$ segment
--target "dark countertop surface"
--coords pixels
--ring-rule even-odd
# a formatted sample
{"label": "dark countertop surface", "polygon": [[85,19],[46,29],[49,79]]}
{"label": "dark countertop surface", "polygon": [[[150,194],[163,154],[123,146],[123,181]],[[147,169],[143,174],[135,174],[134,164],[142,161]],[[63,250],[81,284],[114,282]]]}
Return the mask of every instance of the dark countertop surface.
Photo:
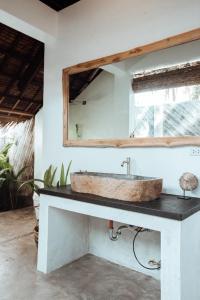
{"label": "dark countertop surface", "polygon": [[110,207],[151,215],[156,216],[182,221],[183,220],[200,210],[200,198],[192,198],[188,200],[178,199],[176,195],[165,194],[161,194],[161,197],[159,199],[148,202],[133,202],[123,201],[115,199],[106,198],[91,194],[86,194],[73,192],[70,185],[66,187],[52,188],[48,188],[40,189],[40,194],[50,195],[84,202]]}

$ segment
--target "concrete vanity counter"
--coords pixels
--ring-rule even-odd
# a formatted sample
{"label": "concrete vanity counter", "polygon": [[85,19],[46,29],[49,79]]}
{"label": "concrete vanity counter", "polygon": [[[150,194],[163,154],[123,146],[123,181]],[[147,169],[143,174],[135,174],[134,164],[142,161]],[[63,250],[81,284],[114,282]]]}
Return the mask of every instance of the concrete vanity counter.
{"label": "concrete vanity counter", "polygon": [[40,194],[50,195],[68,199],[76,200],[80,201],[109,207],[118,208],[124,210],[142,213],[144,214],[177,220],[181,221],[192,215],[200,210],[200,198],[192,198],[188,200],[180,199],[175,195],[165,194],[161,194],[161,197],[159,199],[148,202],[135,202],[123,201],[115,199],[105,198],[91,194],[78,193],[72,191],[70,185],[66,187],[52,188],[45,188],[40,190]]}
{"label": "concrete vanity counter", "polygon": [[[90,253],[90,241],[91,233],[89,227],[91,218],[97,218],[145,228],[155,231],[160,232],[160,245],[161,267],[160,279],[161,285],[161,300],[196,300],[200,299],[200,236],[199,232],[200,224],[200,199],[196,198],[192,198],[189,200],[178,199],[176,195],[162,194],[159,199],[148,202],[129,202],[106,198],[89,194],[85,194],[73,192],[70,186],[62,188],[46,188],[40,190],[40,210],[38,260],[37,269],[44,273],[48,273],[89,253]],[[108,238],[105,232],[105,239]],[[100,252],[97,256],[101,256]]]}

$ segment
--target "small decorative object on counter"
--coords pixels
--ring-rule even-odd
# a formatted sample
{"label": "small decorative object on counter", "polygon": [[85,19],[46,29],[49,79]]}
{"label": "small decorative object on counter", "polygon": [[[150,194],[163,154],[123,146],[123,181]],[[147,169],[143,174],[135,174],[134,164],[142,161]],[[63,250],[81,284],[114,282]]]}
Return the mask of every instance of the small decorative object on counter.
{"label": "small decorative object on counter", "polygon": [[183,196],[178,197],[181,199],[189,199],[192,197],[188,197],[185,195],[186,191],[191,191],[195,190],[198,186],[198,179],[194,174],[187,172],[180,177],[179,182],[180,186],[183,191]]}

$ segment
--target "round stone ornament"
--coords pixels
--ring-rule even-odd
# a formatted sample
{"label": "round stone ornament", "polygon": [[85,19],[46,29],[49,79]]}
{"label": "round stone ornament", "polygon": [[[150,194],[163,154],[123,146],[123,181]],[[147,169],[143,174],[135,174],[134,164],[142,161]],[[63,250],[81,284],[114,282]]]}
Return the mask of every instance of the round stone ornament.
{"label": "round stone ornament", "polygon": [[198,186],[198,178],[193,174],[189,172],[184,173],[180,178],[179,181],[180,187],[183,189],[181,190],[187,191],[191,191],[195,190]]}

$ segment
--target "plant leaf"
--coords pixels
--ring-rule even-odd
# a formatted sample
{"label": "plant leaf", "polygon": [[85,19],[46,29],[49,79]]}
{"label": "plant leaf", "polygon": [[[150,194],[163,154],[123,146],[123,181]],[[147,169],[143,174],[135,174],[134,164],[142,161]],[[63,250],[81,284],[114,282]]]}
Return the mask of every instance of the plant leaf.
{"label": "plant leaf", "polygon": [[19,171],[16,175],[16,178],[19,178],[24,172],[28,167],[29,169],[29,166],[26,166],[24,167],[20,170]]}
{"label": "plant leaf", "polygon": [[50,185],[51,175],[52,165],[50,165],[48,169],[45,171],[44,176],[44,185],[45,187],[49,187]]}
{"label": "plant leaf", "polygon": [[52,176],[51,174],[50,186],[53,186],[53,183],[57,169],[57,166],[54,170]]}
{"label": "plant leaf", "polygon": [[35,183],[36,180],[36,182],[40,182],[44,183],[44,181],[39,179],[31,179],[26,181],[25,181],[19,186],[18,191],[22,189],[24,186],[28,185],[32,187],[34,187],[35,184],[38,188],[39,188]]}
{"label": "plant leaf", "polygon": [[0,176],[4,175],[4,174],[10,170],[9,168],[5,168],[5,169],[0,170]]}
{"label": "plant leaf", "polygon": [[68,165],[65,178],[65,185],[67,185],[67,181],[70,169],[71,168],[72,160],[71,160]]}
{"label": "plant leaf", "polygon": [[63,163],[62,162],[60,177],[60,186],[64,186],[65,184],[65,180],[64,167]]}
{"label": "plant leaf", "polygon": [[0,152],[1,155],[2,153],[2,155],[7,157],[9,151],[13,144],[14,143],[10,143],[6,144]]}

